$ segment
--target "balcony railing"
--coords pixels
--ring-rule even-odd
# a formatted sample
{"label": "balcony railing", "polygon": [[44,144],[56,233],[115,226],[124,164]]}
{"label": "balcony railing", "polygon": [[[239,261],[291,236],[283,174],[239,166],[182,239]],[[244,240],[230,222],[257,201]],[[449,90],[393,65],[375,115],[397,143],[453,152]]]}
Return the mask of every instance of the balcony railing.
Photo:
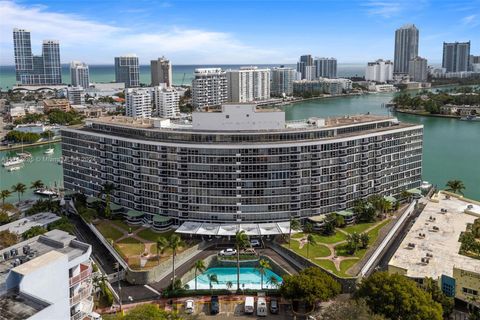
{"label": "balcony railing", "polygon": [[86,265],[82,264],[80,265],[81,271],[78,275],[74,276],[69,279],[70,287],[71,287],[83,281],[91,276],[92,272],[92,266],[90,265]]}
{"label": "balcony railing", "polygon": [[80,310],[77,312],[73,315],[72,315],[70,319],[72,320],[76,320],[83,319],[88,315],[86,313]]}
{"label": "balcony railing", "polygon": [[70,305],[72,306],[77,304],[83,300],[91,296],[92,292],[92,285],[90,284],[88,285],[82,289],[76,294],[71,297],[70,298]]}

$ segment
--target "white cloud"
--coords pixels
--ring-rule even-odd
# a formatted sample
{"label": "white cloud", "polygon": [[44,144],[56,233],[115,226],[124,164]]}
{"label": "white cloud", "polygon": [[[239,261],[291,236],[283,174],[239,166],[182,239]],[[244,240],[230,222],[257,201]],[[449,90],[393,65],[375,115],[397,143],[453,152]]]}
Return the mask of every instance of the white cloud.
{"label": "white cloud", "polygon": [[465,17],[461,19],[462,24],[469,27],[473,27],[479,25],[480,23],[480,22],[477,15],[475,14],[471,14],[473,15],[465,16]]}
{"label": "white cloud", "polygon": [[370,1],[364,5],[368,8],[367,10],[368,14],[373,15],[378,15],[386,18],[390,18],[392,16],[398,14],[401,10],[402,12],[402,7],[400,3],[394,2],[371,1]]}
{"label": "white cloud", "polygon": [[230,63],[264,63],[270,61],[274,62],[282,60],[277,51],[272,49],[261,49],[243,43],[228,33],[173,26],[163,28],[155,32],[138,32],[131,27],[121,26],[94,21],[74,14],[50,12],[46,6],[27,6],[11,1],[0,1],[0,11],[2,15],[0,22],[0,48],[2,52],[0,59],[0,64],[13,64],[13,57],[12,28],[19,27],[31,30],[33,51],[38,54],[42,39],[55,39],[60,41],[62,61],[81,60],[91,64],[100,63],[113,63],[113,57],[134,51],[140,58],[141,64],[146,64],[149,60],[162,55],[168,56],[176,64],[201,63],[217,64]]}

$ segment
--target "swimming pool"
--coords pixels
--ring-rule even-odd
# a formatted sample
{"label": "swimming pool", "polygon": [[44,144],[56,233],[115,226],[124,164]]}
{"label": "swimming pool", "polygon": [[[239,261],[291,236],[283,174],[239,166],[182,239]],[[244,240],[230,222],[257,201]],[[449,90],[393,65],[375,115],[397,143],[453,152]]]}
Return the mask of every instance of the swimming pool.
{"label": "swimming pool", "polygon": [[[197,276],[197,289],[210,289],[210,283],[209,285],[208,275],[212,274],[216,274],[218,279],[218,283],[212,283],[214,289],[227,289],[226,283],[231,281],[233,285],[231,289],[235,290],[237,286],[237,271],[236,267],[217,267],[207,269],[205,272]],[[261,277],[259,271],[252,267],[240,267],[240,287],[246,289],[261,289]],[[272,276],[276,278],[279,286],[282,282],[282,278],[268,268],[263,278],[263,289],[273,288],[273,287],[269,280]],[[190,289],[195,289],[195,279],[193,279],[187,283]]]}

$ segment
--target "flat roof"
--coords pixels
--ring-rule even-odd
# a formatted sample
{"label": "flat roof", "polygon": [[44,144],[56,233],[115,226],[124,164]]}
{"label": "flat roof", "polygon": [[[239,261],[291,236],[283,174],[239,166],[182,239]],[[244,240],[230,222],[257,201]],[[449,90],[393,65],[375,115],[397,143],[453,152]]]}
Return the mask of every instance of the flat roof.
{"label": "flat roof", "polygon": [[[67,256],[69,262],[85,254],[91,250],[91,245],[75,240],[75,237],[63,231],[54,229],[48,232],[43,235],[37,236],[19,243],[7,248],[0,250],[0,287],[3,285],[11,269],[18,268],[18,266],[14,268],[14,263],[17,259],[23,262],[20,266],[24,264],[34,263],[35,260],[40,259],[37,263],[43,263],[59,256],[57,253]],[[18,255],[14,257],[11,257],[6,260],[4,258],[4,253],[9,252],[10,253],[12,249],[17,249]],[[28,245],[30,248],[31,255],[29,256],[23,253],[23,248]],[[45,257],[42,256],[54,251],[58,252],[54,254],[49,254]]]}
{"label": "flat roof", "polygon": [[16,291],[11,291],[4,295],[0,296],[0,320],[21,320],[28,319],[40,311],[46,308],[49,304],[38,299],[29,296],[23,293],[20,293]]}
{"label": "flat roof", "polygon": [[[429,201],[389,262],[389,266],[397,267],[407,270],[406,276],[417,278],[431,277],[436,280],[442,275],[453,277],[453,267],[480,274],[480,260],[459,254],[461,244],[459,240],[460,234],[466,230],[468,224],[473,223],[475,219],[480,218],[480,206],[473,204],[473,210],[467,207],[472,204],[470,200],[452,196],[448,197],[446,193],[441,192],[435,197]],[[427,253],[431,256],[428,263],[422,263],[421,259],[427,257]],[[409,243],[415,244],[413,248],[409,247]],[[447,212],[440,211],[445,208]],[[435,226],[439,230],[433,230]],[[419,235],[425,233],[425,237]]]}
{"label": "flat roof", "polygon": [[[269,235],[288,234],[290,230],[289,226],[289,222],[265,223],[234,223],[222,224],[198,222],[192,222],[185,222],[175,231],[176,233],[198,235],[221,236],[234,236],[238,230],[243,230],[249,236],[260,236]],[[292,229],[291,232],[295,233],[298,232]]]}
{"label": "flat roof", "polygon": [[12,222],[4,225],[0,226],[0,231],[8,230],[13,233],[20,235],[27,231],[31,228],[37,226],[44,227],[62,218],[53,213],[49,212],[43,212],[30,216],[25,216],[27,217]]}
{"label": "flat roof", "polygon": [[[89,123],[113,125],[154,130],[188,130],[201,132],[203,130],[194,129],[191,121],[184,120],[174,121],[161,118],[136,118],[124,116],[106,116],[87,120]],[[325,129],[364,123],[386,120],[398,121],[395,118],[390,116],[366,114],[361,114],[357,115],[351,115],[322,118],[314,118],[299,120],[285,121],[285,128],[277,130],[270,130],[274,131],[306,129],[318,128],[317,129],[327,128]],[[284,112],[277,109],[272,109],[258,108],[255,112]],[[214,113],[221,112],[222,109],[212,109],[209,111],[199,112],[201,113]],[[320,126],[316,124],[317,120],[324,120],[324,124]],[[163,121],[161,127],[156,126],[157,121]],[[250,103],[244,106],[252,106]]]}

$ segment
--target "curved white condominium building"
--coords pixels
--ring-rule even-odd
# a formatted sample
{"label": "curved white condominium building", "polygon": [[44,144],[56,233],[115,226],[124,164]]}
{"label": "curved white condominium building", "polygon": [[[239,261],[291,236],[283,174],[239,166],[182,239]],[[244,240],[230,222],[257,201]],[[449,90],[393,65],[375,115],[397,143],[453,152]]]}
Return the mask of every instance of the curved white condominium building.
{"label": "curved white condominium building", "polygon": [[146,220],[158,215],[172,217],[177,225],[187,221],[232,223],[237,222],[254,223],[288,221],[291,217],[300,218],[349,209],[355,200],[372,194],[395,195],[404,190],[419,186],[421,182],[423,126],[403,123],[392,117],[367,115],[286,122],[284,111],[259,109],[251,104],[226,104],[216,111],[192,113],[192,122],[175,123],[164,119],[135,119],[126,117],[102,118],[89,121],[82,128],[67,128],[62,131],[62,147],[64,158],[64,184],[66,189],[79,191],[92,196],[97,196],[107,181],[117,186],[112,199],[117,204],[145,213]]}

